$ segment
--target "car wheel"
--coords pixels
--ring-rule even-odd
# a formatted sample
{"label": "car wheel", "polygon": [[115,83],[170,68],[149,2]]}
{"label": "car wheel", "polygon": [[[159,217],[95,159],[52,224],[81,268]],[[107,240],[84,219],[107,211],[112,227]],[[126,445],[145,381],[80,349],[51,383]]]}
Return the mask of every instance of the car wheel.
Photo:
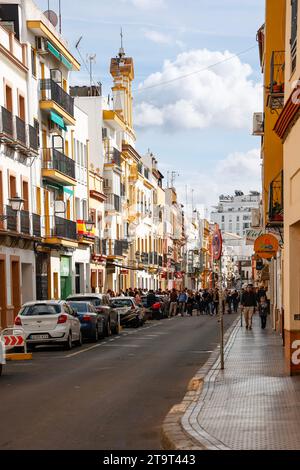
{"label": "car wheel", "polygon": [[36,345],[32,344],[27,346],[27,351],[30,352],[34,352],[36,348]]}
{"label": "car wheel", "polygon": [[66,350],[71,350],[73,346],[72,335],[71,331],[70,330],[68,337],[68,338],[64,345]]}

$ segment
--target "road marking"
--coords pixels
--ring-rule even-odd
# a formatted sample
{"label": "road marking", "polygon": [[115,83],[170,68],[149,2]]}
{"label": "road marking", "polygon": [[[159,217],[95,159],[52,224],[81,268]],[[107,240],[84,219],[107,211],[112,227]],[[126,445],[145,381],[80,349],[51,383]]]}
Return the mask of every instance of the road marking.
{"label": "road marking", "polygon": [[62,357],[66,358],[69,358],[74,357],[81,354],[86,352],[97,348],[102,346],[106,344],[107,343],[102,343],[100,344],[99,344],[92,346],[88,348],[86,348],[77,352],[64,356]]}
{"label": "road marking", "polygon": [[133,344],[125,345],[120,344],[116,345],[118,344],[111,345],[113,344],[108,344],[105,346],[110,347],[117,347],[132,348],[140,348],[140,345],[135,345]]}

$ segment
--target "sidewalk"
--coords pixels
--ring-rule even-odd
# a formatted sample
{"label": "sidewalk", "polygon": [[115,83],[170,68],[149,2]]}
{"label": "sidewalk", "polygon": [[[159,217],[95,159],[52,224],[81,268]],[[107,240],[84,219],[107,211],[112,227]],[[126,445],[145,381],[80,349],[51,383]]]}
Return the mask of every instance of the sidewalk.
{"label": "sidewalk", "polygon": [[266,331],[261,330],[259,317],[255,314],[252,331],[248,331],[238,323],[232,333],[226,346],[225,355],[225,371],[220,371],[218,360],[205,378],[202,391],[196,402],[191,403],[182,418],[181,425],[186,433],[203,448],[214,450],[225,449],[247,450],[251,449],[288,450],[300,450],[300,377],[290,377],[285,375],[284,364],[284,354],[281,337],[273,332],[269,325]]}

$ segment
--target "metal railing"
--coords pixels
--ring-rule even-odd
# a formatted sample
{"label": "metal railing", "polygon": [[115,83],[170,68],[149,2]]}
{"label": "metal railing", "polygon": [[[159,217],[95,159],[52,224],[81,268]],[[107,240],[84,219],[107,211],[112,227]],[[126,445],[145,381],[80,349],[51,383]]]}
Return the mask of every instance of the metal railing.
{"label": "metal railing", "polygon": [[56,216],[54,218],[54,226],[52,230],[53,236],[61,238],[64,238],[72,240],[77,240],[77,223],[73,221]]}
{"label": "metal railing", "polygon": [[8,217],[6,223],[7,230],[17,232],[18,230],[18,212],[13,210],[11,207],[12,206],[7,205],[5,209],[6,209],[6,216]]}
{"label": "metal railing", "polygon": [[50,100],[56,102],[60,106],[70,115],[74,118],[74,98],[72,97],[66,92],[55,82],[51,79],[41,79],[40,81],[41,101],[48,101]]}
{"label": "metal railing", "polygon": [[25,147],[27,146],[26,131],[26,123],[22,119],[17,116],[14,117],[15,123],[15,137],[16,141],[23,145]]}
{"label": "metal railing", "polygon": [[0,135],[2,135],[2,134],[11,138],[13,138],[13,117],[12,113],[5,108],[4,107],[0,107]]}
{"label": "metal railing", "polygon": [[37,237],[41,237],[41,216],[37,214],[33,213],[32,216],[32,230],[33,236]]}
{"label": "metal railing", "polygon": [[284,103],[284,94],[285,72],[285,51],[273,51],[271,59],[270,80],[270,93],[268,101],[269,107],[272,109],[278,109],[283,107]]}
{"label": "metal railing", "polygon": [[39,148],[39,139],[38,132],[36,128],[30,125],[28,125],[28,129],[29,145],[30,149],[31,149],[37,152]]}
{"label": "metal railing", "polygon": [[30,235],[30,214],[28,211],[24,211],[24,210],[20,212],[20,229],[21,233]]}
{"label": "metal railing", "polygon": [[106,203],[105,202],[107,210],[112,211],[120,212],[121,210],[121,200],[120,196],[113,194],[109,194],[107,195],[108,197]]}
{"label": "metal railing", "polygon": [[115,148],[112,149],[106,153],[105,163],[118,165],[116,166],[121,167],[121,152]]}
{"label": "metal railing", "polygon": [[279,225],[283,224],[284,216],[284,201],[283,178],[283,170],[278,177],[274,179],[270,185],[269,200],[269,210],[268,215],[269,223],[275,224],[279,224]]}
{"label": "metal railing", "polygon": [[45,169],[50,169],[59,171],[64,174],[74,179],[76,178],[75,166],[75,162],[73,160],[57,150],[53,148],[43,149],[43,153],[42,168]]}

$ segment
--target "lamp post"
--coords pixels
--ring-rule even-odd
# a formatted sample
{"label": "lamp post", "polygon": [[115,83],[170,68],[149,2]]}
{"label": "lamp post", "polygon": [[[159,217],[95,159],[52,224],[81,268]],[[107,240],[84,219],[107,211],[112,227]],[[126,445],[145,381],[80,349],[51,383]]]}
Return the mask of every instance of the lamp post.
{"label": "lamp post", "polygon": [[85,225],[87,233],[88,232],[92,232],[92,231],[95,226],[95,222],[94,222],[90,220],[86,221],[85,220]]}
{"label": "lamp post", "polygon": [[[25,201],[16,194],[17,195],[8,199],[11,209],[16,212],[20,212],[22,209],[23,205]],[[7,220],[12,216],[10,215],[0,215],[0,220],[3,221]]]}
{"label": "lamp post", "polygon": [[214,261],[219,262],[219,305],[220,327],[220,344],[221,366],[221,370],[224,370],[224,329],[223,306],[223,293],[222,270],[222,257],[223,243],[222,234],[220,230],[218,225],[216,223],[215,230],[212,241],[213,255]]}

